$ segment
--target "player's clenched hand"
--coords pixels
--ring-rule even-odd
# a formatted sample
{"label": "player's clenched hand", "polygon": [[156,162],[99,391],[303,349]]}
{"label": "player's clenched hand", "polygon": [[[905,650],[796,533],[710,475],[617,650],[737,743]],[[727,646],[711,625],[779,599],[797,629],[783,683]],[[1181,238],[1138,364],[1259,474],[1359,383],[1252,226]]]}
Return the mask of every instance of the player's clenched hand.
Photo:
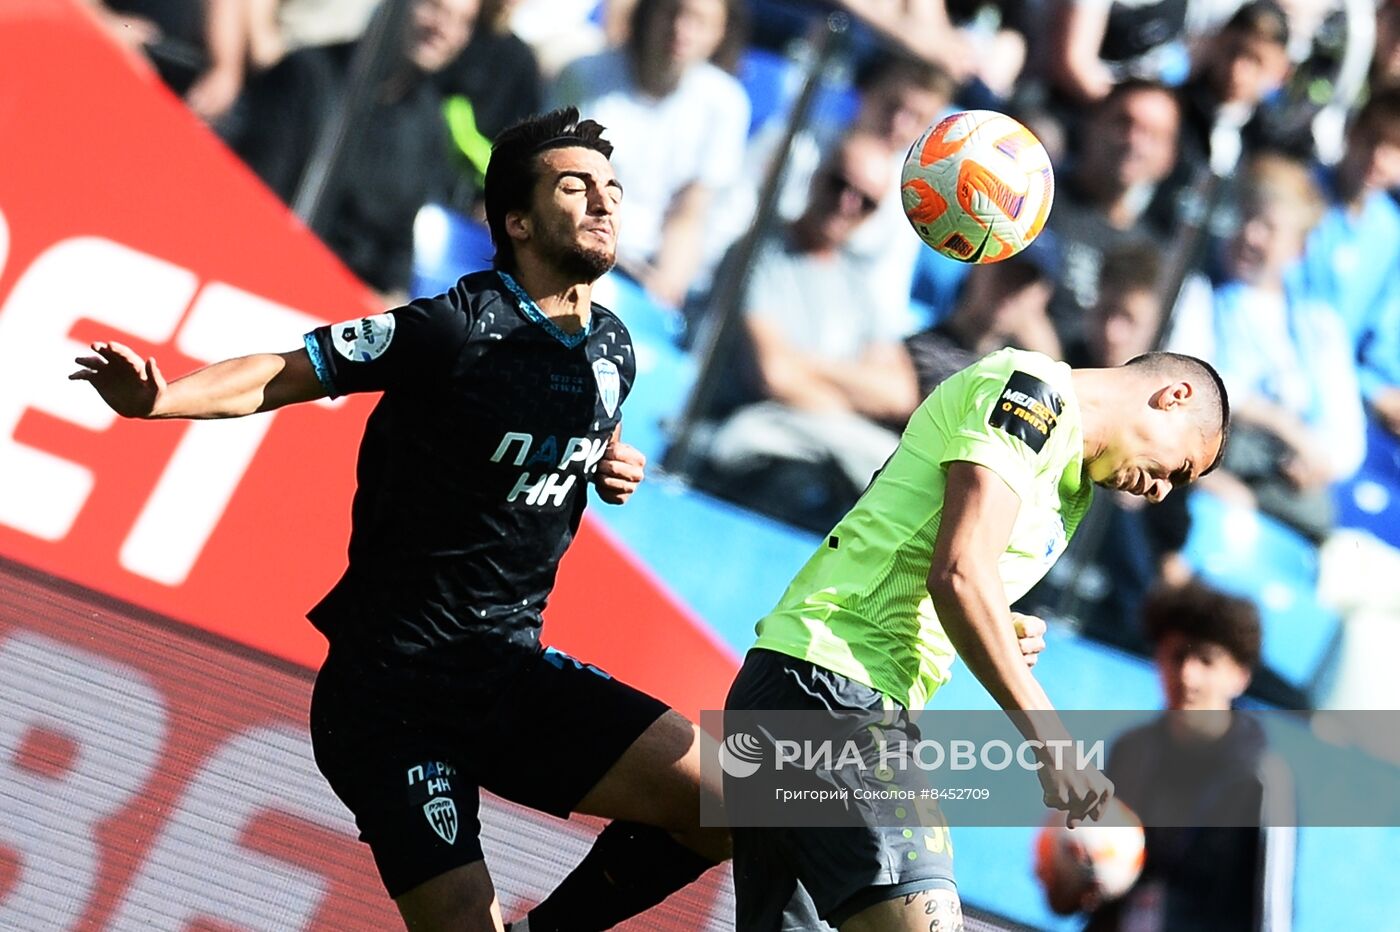
{"label": "player's clenched hand", "polygon": [[1069,748],[1062,748],[1062,767],[1056,767],[1053,752],[1047,752],[1042,757],[1042,766],[1038,773],[1044,792],[1044,801],[1047,806],[1067,812],[1067,825],[1072,829],[1085,819],[1098,820],[1114,793],[1113,783],[1095,767],[1076,768]]}
{"label": "player's clenched hand", "polygon": [[1047,622],[1036,616],[1012,612],[1011,616],[1014,624],[1019,647],[1027,667],[1035,667],[1041,652],[1045,651],[1046,643],[1044,637],[1048,629]]}
{"label": "player's clenched hand", "polygon": [[166,381],[153,358],[144,360],[128,347],[116,342],[98,342],[90,345],[96,355],[79,357],[75,361],[81,368],[69,375],[69,379],[89,381],[108,405],[121,416],[134,418],[147,417],[152,413],[159,397],[166,388]]}
{"label": "player's clenched hand", "polygon": [[644,477],[645,457],[640,450],[619,440],[619,434],[615,432],[605,451],[594,479],[600,498],[610,504],[623,504],[636,490]]}

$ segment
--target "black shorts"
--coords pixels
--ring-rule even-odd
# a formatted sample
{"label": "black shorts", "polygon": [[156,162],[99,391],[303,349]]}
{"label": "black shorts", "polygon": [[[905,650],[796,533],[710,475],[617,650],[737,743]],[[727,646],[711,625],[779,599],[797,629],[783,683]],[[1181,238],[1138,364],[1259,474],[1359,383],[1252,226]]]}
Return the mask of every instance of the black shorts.
{"label": "black shorts", "polygon": [[[945,824],[928,824],[942,819],[935,810],[931,820],[926,812],[905,826],[860,824],[847,827],[733,827],[733,867],[738,931],[749,932],[815,927],[817,917],[835,926],[871,905],[905,894],[938,887],[954,889],[952,848]],[[726,699],[726,710],[869,712],[887,740],[917,742],[919,735],[903,709],[876,690],[820,666],[773,651],[754,649],[749,652]],[[744,795],[726,772],[726,806]],[[807,735],[775,735],[770,727],[763,738],[801,740]]]}
{"label": "black shorts", "polygon": [[443,872],[481,859],[479,789],[565,819],[627,749],[669,708],[658,700],[560,652],[545,648],[523,658],[517,671],[486,692],[463,688],[460,677],[385,668],[333,650],[317,677],[311,708],[311,732],[317,765],[337,795],[354,815],[362,840],[370,846],[387,893],[395,898]]}

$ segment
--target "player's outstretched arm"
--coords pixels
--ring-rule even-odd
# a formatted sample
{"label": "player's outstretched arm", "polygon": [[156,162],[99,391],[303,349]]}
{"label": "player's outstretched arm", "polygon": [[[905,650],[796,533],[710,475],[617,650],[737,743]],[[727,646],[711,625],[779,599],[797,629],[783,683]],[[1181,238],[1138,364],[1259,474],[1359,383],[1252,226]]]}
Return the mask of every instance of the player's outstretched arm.
{"label": "player's outstretched arm", "polygon": [[90,382],[106,403],[117,413],[128,418],[190,418],[199,419],[237,417],[323,397],[328,393],[319,381],[305,349],[279,354],[258,354],[220,361],[167,383],[154,358],[143,359],[124,344],[113,342],[92,343],[93,355],[76,358],[79,367],[68,378]]}
{"label": "player's outstretched arm", "polygon": [[[1020,505],[1019,496],[993,471],[970,462],[955,462],[949,465],[942,517],[930,567],[928,588],[942,626],[959,656],[1027,738],[1048,749],[1070,737],[1045,692],[1031,673],[1017,635],[1025,637],[1026,615],[1019,629],[1008,607],[997,563],[1007,548]],[[1112,783],[1095,770],[1073,771],[1050,766],[1055,754],[1046,753],[1040,775],[1047,805],[1068,811],[1072,824],[1085,817],[1095,818],[1112,794]]]}

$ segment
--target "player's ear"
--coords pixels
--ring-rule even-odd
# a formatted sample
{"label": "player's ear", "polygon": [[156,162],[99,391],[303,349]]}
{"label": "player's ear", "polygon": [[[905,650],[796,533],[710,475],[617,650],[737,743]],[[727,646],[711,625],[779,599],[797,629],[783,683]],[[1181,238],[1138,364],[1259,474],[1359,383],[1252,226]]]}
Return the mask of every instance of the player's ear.
{"label": "player's ear", "polygon": [[508,235],[514,240],[524,242],[529,240],[531,233],[531,226],[528,214],[522,211],[508,211],[505,215],[505,228]]}
{"label": "player's ear", "polygon": [[1176,381],[1158,390],[1151,399],[1152,406],[1163,410],[1169,410],[1180,406],[1188,402],[1195,394],[1193,385],[1187,381]]}

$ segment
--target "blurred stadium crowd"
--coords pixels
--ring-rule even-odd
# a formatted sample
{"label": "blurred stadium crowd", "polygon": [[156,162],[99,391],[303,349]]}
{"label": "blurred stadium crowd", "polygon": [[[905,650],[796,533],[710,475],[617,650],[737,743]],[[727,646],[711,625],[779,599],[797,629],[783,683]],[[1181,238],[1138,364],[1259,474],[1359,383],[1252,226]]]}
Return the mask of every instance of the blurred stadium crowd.
{"label": "blurred stadium crowd", "polygon": [[[687,455],[665,461],[699,488],[802,529],[824,533],[893,449],[905,418],[939,381],[985,352],[1013,344],[1084,366],[1114,365],[1156,346],[1196,353],[1217,365],[1231,389],[1236,423],[1225,464],[1193,492],[1148,509],[1106,492],[1055,574],[1027,598],[1030,607],[1074,621],[1094,638],[1146,652],[1135,622],[1147,591],[1200,577],[1256,599],[1269,623],[1303,625],[1320,645],[1299,674],[1256,680],[1256,694],[1279,705],[1372,704],[1381,695],[1353,666],[1328,684],[1316,681],[1341,619],[1395,618],[1400,538],[1400,2],[1390,0],[699,0],[311,0],[87,0],[114,39],[142,59],[388,303],[424,290],[424,232],[447,227],[476,250],[452,254],[478,268],[490,261],[478,195],[493,135],[523,115],[567,102],[606,125],[627,199],[616,272],[699,376],[673,382],[671,438]],[[1059,183],[1046,234],[1022,255],[996,265],[965,267],[925,249],[903,218],[897,179],[908,145],[941,114],[970,107],[1003,110],[1030,126],[1051,151]],[[1243,520],[1253,557],[1238,552]]]}

